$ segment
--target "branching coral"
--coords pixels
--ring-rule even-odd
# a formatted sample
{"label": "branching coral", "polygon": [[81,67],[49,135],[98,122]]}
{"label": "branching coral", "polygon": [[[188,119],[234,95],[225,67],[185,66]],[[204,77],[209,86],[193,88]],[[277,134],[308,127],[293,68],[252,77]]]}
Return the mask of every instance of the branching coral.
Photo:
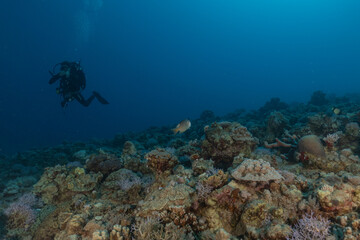
{"label": "branching coral", "polygon": [[340,137],[338,133],[331,133],[333,134],[328,134],[327,136],[323,138],[323,140],[326,144],[328,149],[331,150],[332,150],[335,145],[335,144],[339,139]]}
{"label": "branching coral", "polygon": [[323,240],[328,239],[326,238],[330,236],[329,232],[330,228],[330,221],[320,216],[315,217],[313,213],[312,212],[309,214],[305,214],[298,222],[293,228],[291,235],[286,239],[289,240]]}

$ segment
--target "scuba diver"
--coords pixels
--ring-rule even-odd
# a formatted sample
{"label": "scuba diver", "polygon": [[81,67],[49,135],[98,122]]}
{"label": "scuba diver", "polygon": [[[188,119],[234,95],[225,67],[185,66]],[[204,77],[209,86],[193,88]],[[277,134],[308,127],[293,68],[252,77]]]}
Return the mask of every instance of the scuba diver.
{"label": "scuba diver", "polygon": [[[49,79],[49,84],[53,84],[60,79],[60,85],[56,90],[57,94],[60,94],[62,98],[61,105],[62,107],[66,107],[68,103],[75,99],[81,104],[86,107],[88,107],[95,97],[98,101],[103,104],[109,104],[109,102],[105,99],[98,93],[94,91],[90,97],[86,100],[80,92],[85,88],[86,84],[86,80],[85,75],[81,66],[80,67],[80,62],[72,62],[64,61],[57,64],[53,67],[53,71],[48,71],[52,76],[50,80]],[[55,74],[55,68],[60,65],[60,71]]]}

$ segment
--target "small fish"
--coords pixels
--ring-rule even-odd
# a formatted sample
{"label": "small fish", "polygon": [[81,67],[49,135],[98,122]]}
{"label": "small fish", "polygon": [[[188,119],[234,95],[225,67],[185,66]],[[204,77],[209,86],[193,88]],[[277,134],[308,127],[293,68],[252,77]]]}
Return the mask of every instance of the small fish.
{"label": "small fish", "polygon": [[341,109],[337,108],[338,107],[333,107],[332,110],[334,114],[339,115],[341,113]]}
{"label": "small fish", "polygon": [[191,127],[191,123],[190,120],[186,119],[182,121],[175,127],[177,128],[172,129],[172,130],[175,135],[179,132],[182,133],[189,129]]}

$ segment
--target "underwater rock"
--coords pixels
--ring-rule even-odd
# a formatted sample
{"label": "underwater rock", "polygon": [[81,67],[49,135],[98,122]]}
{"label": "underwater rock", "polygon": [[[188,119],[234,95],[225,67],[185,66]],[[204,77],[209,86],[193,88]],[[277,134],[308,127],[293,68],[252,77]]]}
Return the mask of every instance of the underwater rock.
{"label": "underwater rock", "polygon": [[33,232],[33,240],[57,240],[66,239],[67,234],[65,230],[67,222],[70,220],[73,215],[72,211],[70,209],[70,202],[63,202],[65,203],[60,203],[56,206],[52,205],[48,205],[41,209],[39,214],[39,218],[41,222],[38,226],[36,222],[35,225],[36,227]]}
{"label": "underwater rock", "polygon": [[308,119],[308,126],[310,127],[311,131],[313,134],[322,135],[339,131],[340,127],[344,124],[339,120],[339,118],[332,117],[325,114],[314,114],[316,115],[309,116]]}
{"label": "underwater rock", "polygon": [[88,171],[92,171],[96,173],[100,172],[101,173],[105,175],[107,175],[121,168],[122,164],[121,160],[114,155],[110,154],[102,153],[98,154],[94,154],[90,156],[86,163],[85,167]]}
{"label": "underwater rock", "polygon": [[37,179],[31,176],[24,176],[22,177],[17,177],[16,179],[8,181],[4,187],[4,188],[1,194],[0,193],[0,197],[9,197],[13,198],[15,197],[19,197],[19,194],[29,191],[33,187],[31,186],[37,182]]}
{"label": "underwater rock", "polygon": [[317,91],[313,92],[313,93],[309,102],[309,104],[315,105],[316,106],[320,106],[325,105],[329,102],[326,98],[326,94],[324,92],[320,91]]}
{"label": "underwater rock", "polygon": [[101,191],[104,199],[110,199],[116,201],[124,202],[129,203],[135,203],[140,200],[140,191],[142,187],[142,182],[140,177],[136,174],[130,170],[126,169],[119,169],[119,170],[110,174],[101,185]]}
{"label": "underwater rock", "polygon": [[201,214],[206,220],[209,229],[213,232],[214,232],[220,229],[223,229],[228,232],[232,233],[234,230],[234,226],[238,221],[238,219],[234,213],[230,210],[226,208],[222,208],[217,206],[211,206],[201,209]]}
{"label": "underwater rock", "polygon": [[130,141],[126,141],[124,144],[123,150],[121,155],[121,159],[125,168],[131,170],[135,172],[140,172],[143,174],[147,174],[152,173],[151,169],[148,168],[147,163],[147,162],[143,157],[136,147],[135,143]]}
{"label": "underwater rock", "polygon": [[349,148],[356,153],[359,153],[360,151],[359,147],[360,145],[360,128],[358,123],[356,122],[350,122],[345,125],[345,133],[340,135],[340,138],[337,145],[341,147],[342,148]]}
{"label": "underwater rock", "polygon": [[149,148],[152,148],[160,144],[159,143],[155,138],[150,138],[146,141],[145,145]]}
{"label": "underwater rock", "polygon": [[[213,169],[213,164],[215,163],[211,160],[205,160],[202,158],[197,158],[192,161],[192,168],[194,175],[199,175],[205,172],[210,169]],[[190,157],[193,158],[193,156]]]}
{"label": "underwater rock", "polygon": [[327,212],[340,215],[351,212],[355,205],[353,201],[353,195],[354,189],[351,185],[347,184],[341,184],[341,186],[332,186],[325,184],[322,187],[316,190],[316,195],[321,207],[321,209]]}
{"label": "underwater rock", "polygon": [[216,166],[229,166],[232,164],[233,158],[243,152],[247,157],[255,148],[258,143],[258,139],[252,136],[250,132],[247,129],[247,128],[236,122],[219,122],[221,123],[214,122],[210,126],[206,126],[204,130],[205,132],[205,139],[202,143],[202,154],[205,159],[212,159],[215,163]]}
{"label": "underwater rock", "polygon": [[287,237],[291,234],[292,230],[292,229],[289,225],[285,224],[278,224],[274,225],[271,225],[267,230],[267,231],[266,235],[269,240],[283,240],[288,239]]}
{"label": "underwater rock", "polygon": [[162,174],[162,173],[171,171],[178,163],[178,161],[177,157],[170,152],[165,149],[161,148],[156,148],[158,149],[153,150],[145,155],[145,159],[147,159],[148,163],[147,163],[149,168],[153,170],[156,174],[157,176]]}
{"label": "underwater rock", "polygon": [[85,150],[80,150],[78,151],[73,154],[73,158],[79,161],[85,161],[87,157],[87,151]]}
{"label": "underwater rock", "polygon": [[71,216],[69,220],[68,220],[66,225],[65,230],[68,235],[79,234],[81,233],[84,226],[86,222],[84,216],[80,214],[76,214],[78,215],[69,215]]}
{"label": "underwater rock", "polygon": [[[289,121],[282,113],[277,111],[272,111],[268,117],[267,116],[266,127],[267,135],[271,135],[271,138],[278,137],[279,137],[284,130],[288,127]],[[269,138],[269,136],[266,137]]]}
{"label": "underwater rock", "polygon": [[245,206],[244,211],[241,216],[241,221],[242,228],[245,228],[246,233],[250,235],[253,239],[260,239],[260,236],[264,234],[265,232],[264,226],[267,218],[270,207],[265,201],[261,200],[254,200],[250,202]]}
{"label": "underwater rock", "polygon": [[126,141],[124,144],[123,148],[122,155],[135,155],[137,152],[137,150],[134,143],[130,141]]}
{"label": "underwater rock", "polygon": [[66,164],[66,167],[70,168],[74,168],[78,167],[83,168],[83,165],[78,161],[72,161],[74,162],[70,162]]}
{"label": "underwater rock", "polygon": [[194,141],[190,141],[185,145],[181,146],[177,149],[176,150],[177,155],[180,156],[184,156],[186,157],[194,155],[200,155],[201,149],[194,145],[198,144]]}
{"label": "underwater rock", "polygon": [[339,152],[335,151],[327,152],[325,157],[313,157],[315,156],[310,154],[304,155],[300,154],[297,156],[301,162],[302,162],[306,168],[317,169],[327,172],[334,172],[336,173],[345,170],[349,172],[356,173],[359,167],[360,160],[358,156],[352,154],[352,151],[349,149],[345,149]]}
{"label": "underwater rock", "polygon": [[71,198],[74,195],[78,193],[90,193],[99,183],[103,176],[101,173],[89,173],[87,174],[83,168],[77,168],[70,170],[64,166],[57,165],[57,166],[50,168],[46,168],[44,173],[41,178],[34,186],[34,193],[40,195],[43,201],[47,204],[52,203],[52,204],[61,202]]}
{"label": "underwater rock", "polygon": [[102,221],[98,221],[95,219],[93,219],[86,223],[86,224],[83,229],[85,237],[92,240],[109,240],[109,235],[107,230]]}
{"label": "underwater rock", "polygon": [[259,109],[259,113],[264,114],[268,113],[269,112],[282,110],[288,108],[288,104],[284,103],[286,102],[281,102],[280,98],[272,98],[264,104],[264,106]]}
{"label": "underwater rock", "polygon": [[216,117],[213,111],[209,110],[204,110],[200,115],[200,120],[204,120],[205,121],[210,119],[214,119]]}
{"label": "underwater rock", "polygon": [[350,122],[345,125],[345,131],[346,135],[348,135],[354,137],[358,137],[360,134],[360,128],[358,123],[356,122]]}
{"label": "underwater rock", "polygon": [[213,189],[219,188],[226,184],[229,178],[229,174],[228,173],[223,171],[224,170],[220,170],[212,168],[213,169],[210,169],[203,174],[199,176],[199,182],[200,182],[204,185],[209,186]]}
{"label": "underwater rock", "polygon": [[297,217],[298,205],[303,199],[303,194],[297,186],[293,185],[289,185],[282,183],[278,184],[274,183],[270,183],[270,190],[265,189],[263,192],[263,196],[262,199],[266,200],[270,204],[272,208],[272,218],[278,222],[285,223],[290,219],[293,219]]}
{"label": "underwater rock", "polygon": [[145,197],[144,202],[139,205],[140,208],[138,214],[140,216],[145,217],[168,210],[177,209],[181,208],[186,212],[190,208],[191,204],[191,198],[190,196],[194,193],[194,189],[184,184],[169,184],[164,188],[160,188],[155,190]]}

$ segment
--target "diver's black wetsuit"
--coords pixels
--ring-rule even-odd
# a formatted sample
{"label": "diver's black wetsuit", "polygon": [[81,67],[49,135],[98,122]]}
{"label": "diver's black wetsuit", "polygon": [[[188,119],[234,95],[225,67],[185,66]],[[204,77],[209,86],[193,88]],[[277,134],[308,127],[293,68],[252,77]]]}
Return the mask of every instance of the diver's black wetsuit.
{"label": "diver's black wetsuit", "polygon": [[[100,94],[94,91],[92,95],[86,100],[79,91],[85,89],[86,85],[86,80],[85,75],[79,63],[73,62],[63,61],[65,62],[60,63],[60,72],[56,74],[49,72],[53,77],[49,80],[49,84],[53,84],[60,78],[60,85],[57,89],[57,93],[61,95],[63,99],[60,106],[65,107],[69,101],[70,102],[75,99],[81,104],[86,107],[90,105],[94,98],[96,97],[100,103],[105,104],[109,104],[104,98],[100,96]],[[54,68],[58,65],[57,63]]]}

